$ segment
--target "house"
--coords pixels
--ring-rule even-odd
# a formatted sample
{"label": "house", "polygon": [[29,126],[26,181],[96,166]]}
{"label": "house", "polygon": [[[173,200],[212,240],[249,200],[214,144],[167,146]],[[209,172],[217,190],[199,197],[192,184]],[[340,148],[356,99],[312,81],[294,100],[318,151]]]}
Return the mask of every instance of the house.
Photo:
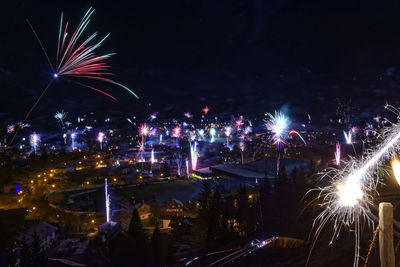
{"label": "house", "polygon": [[185,208],[182,202],[176,199],[171,199],[167,204],[165,209],[161,211],[161,217],[166,218],[179,217],[184,215]]}
{"label": "house", "polygon": [[151,213],[151,206],[146,203],[143,201],[137,201],[130,199],[123,201],[121,205],[121,210],[120,217],[122,230],[127,231],[132,217],[133,210],[137,208],[141,221],[150,219]]}

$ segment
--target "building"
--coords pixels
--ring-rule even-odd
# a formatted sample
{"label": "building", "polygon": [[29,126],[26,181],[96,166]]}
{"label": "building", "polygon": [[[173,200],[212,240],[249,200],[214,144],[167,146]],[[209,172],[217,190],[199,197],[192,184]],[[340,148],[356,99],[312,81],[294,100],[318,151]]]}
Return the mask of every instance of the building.
{"label": "building", "polygon": [[165,209],[161,211],[161,217],[166,218],[179,217],[184,216],[185,208],[182,202],[176,199],[171,199],[167,204]]}

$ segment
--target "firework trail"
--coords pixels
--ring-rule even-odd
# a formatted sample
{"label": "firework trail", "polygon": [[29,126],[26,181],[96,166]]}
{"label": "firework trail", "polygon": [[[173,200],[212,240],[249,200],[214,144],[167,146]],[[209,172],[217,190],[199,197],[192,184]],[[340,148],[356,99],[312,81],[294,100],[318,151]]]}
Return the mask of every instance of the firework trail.
{"label": "firework trail", "polygon": [[306,142],[302,136],[301,137],[300,133],[295,130],[291,130],[290,132],[289,130],[289,135],[295,134],[301,139],[304,144],[306,144]]}
{"label": "firework trail", "polygon": [[64,128],[64,122],[63,122],[64,120],[67,116],[68,112],[64,112],[63,109],[61,112],[57,111],[54,115],[55,120],[56,118],[60,123],[61,121],[61,123]]}
{"label": "firework trail", "polygon": [[340,165],[341,157],[341,147],[340,143],[337,143],[336,146],[336,150],[334,156],[335,154],[336,165],[338,166]]}
{"label": "firework trail", "polygon": [[242,140],[239,144],[239,147],[241,151],[241,156],[242,166],[244,162],[244,155],[245,145],[243,141]]}
{"label": "firework trail", "polygon": [[[370,206],[373,206],[373,198],[376,194],[376,188],[378,184],[382,182],[378,174],[379,170],[383,170],[380,166],[387,160],[393,158],[400,147],[400,123],[392,123],[392,126],[385,129],[382,135],[382,140],[381,144],[366,152],[361,159],[351,158],[349,162],[341,169],[332,169],[323,174],[323,178],[330,178],[332,182],[327,186],[322,188],[318,188],[319,194],[318,198],[322,200],[322,211],[314,221],[315,234],[314,239],[314,245],[322,229],[329,223],[333,225],[333,233],[331,242],[339,236],[342,228],[354,226],[355,239],[356,243],[354,261],[354,266],[358,266],[360,243],[360,224],[361,219],[367,220],[368,224],[372,224],[373,220],[370,216]],[[393,166],[398,170],[398,164],[394,160]]]}
{"label": "firework trail", "polygon": [[243,116],[239,116],[241,117],[237,120],[236,120],[234,124],[236,129],[237,129],[238,132],[244,124],[243,120]]}
{"label": "firework trail", "polygon": [[[28,19],[27,21],[39,43],[53,72],[52,78],[44,89],[39,97],[25,116],[22,123],[24,123],[42,98],[53,82],[59,77],[70,78],[81,78],[89,80],[96,80],[106,82],[115,85],[124,89],[137,98],[139,97],[130,89],[124,85],[117,82],[109,78],[113,74],[110,70],[111,66],[105,61],[116,53],[110,53],[102,55],[96,55],[96,51],[109,36],[109,33],[95,43],[94,41],[97,36],[96,32],[92,34],[87,38],[83,40],[81,38],[86,29],[95,10],[91,6],[85,14],[75,30],[68,38],[68,31],[69,22],[64,23],[63,12],[61,15],[58,38],[56,61],[54,67],[36,32]],[[75,83],[103,94],[115,100],[113,96],[99,89],[78,81],[71,80]],[[18,129],[10,142],[12,143],[18,131]]]}

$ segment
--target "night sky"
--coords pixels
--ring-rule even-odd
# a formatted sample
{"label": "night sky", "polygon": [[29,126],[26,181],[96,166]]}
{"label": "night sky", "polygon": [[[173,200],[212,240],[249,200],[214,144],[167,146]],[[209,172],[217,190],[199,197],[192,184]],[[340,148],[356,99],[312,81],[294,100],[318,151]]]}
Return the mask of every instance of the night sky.
{"label": "night sky", "polygon": [[85,36],[97,30],[101,35],[111,32],[111,37],[98,49],[102,52],[118,52],[110,61],[116,80],[135,90],[141,96],[138,101],[120,89],[101,83],[96,84],[100,88],[108,90],[120,100],[116,103],[101,95],[84,88],[62,81],[53,86],[32,115],[31,122],[41,123],[52,119],[52,114],[61,109],[77,114],[90,111],[106,115],[129,116],[135,114],[144,118],[151,112],[159,111],[162,118],[181,117],[184,111],[189,111],[199,118],[203,106],[208,105],[215,114],[243,114],[256,116],[285,106],[295,120],[302,121],[309,112],[317,122],[324,123],[334,114],[338,101],[351,98],[362,120],[381,112],[386,101],[396,105],[400,105],[400,75],[399,71],[400,53],[400,1],[343,1],[245,0],[241,1],[213,0],[197,1],[191,0],[149,1],[15,1],[2,2],[0,14],[0,108],[0,116],[3,126],[22,117],[47,83],[51,76],[50,69],[33,34],[25,20],[29,19],[35,28],[51,58],[55,59],[59,18],[61,11],[75,27],[88,7],[92,6],[97,9]]}

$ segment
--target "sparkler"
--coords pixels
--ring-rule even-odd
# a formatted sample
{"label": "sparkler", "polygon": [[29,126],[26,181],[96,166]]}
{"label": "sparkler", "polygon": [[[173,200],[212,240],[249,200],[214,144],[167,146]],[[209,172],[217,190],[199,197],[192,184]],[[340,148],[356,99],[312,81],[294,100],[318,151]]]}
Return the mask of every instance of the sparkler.
{"label": "sparkler", "polygon": [[68,113],[63,111],[63,109],[61,112],[57,111],[54,115],[55,120],[56,118],[60,123],[61,121],[61,123],[64,128],[64,123],[63,121],[67,116]]}
{"label": "sparkler", "polygon": [[397,154],[391,162],[391,164],[394,176],[399,185],[400,185],[400,161],[397,156]]}
{"label": "sparkler", "polygon": [[[369,217],[370,211],[369,207],[373,205],[373,197],[376,193],[376,187],[381,181],[378,174],[378,167],[388,159],[393,158],[400,146],[400,123],[394,124],[390,127],[386,128],[382,136],[383,140],[381,144],[367,152],[363,156],[360,160],[352,158],[342,169],[332,169],[323,175],[332,179],[331,185],[319,189],[319,198],[323,200],[322,205],[322,211],[313,222],[316,227],[314,245],[319,234],[328,222],[333,222],[333,234],[331,242],[339,235],[343,226],[349,226],[354,225],[355,238],[356,242],[354,261],[354,266],[358,265],[359,256],[360,228],[360,221],[363,217],[370,225],[373,219]],[[392,163],[394,173],[399,177],[399,162],[395,159]]]}
{"label": "sparkler", "polygon": [[36,154],[38,146],[39,146],[40,140],[40,136],[34,132],[30,136],[30,144],[33,149],[34,149],[35,154]]}
{"label": "sparkler", "polygon": [[[96,31],[83,41],[81,37],[85,31],[95,10],[91,6],[85,14],[74,32],[69,36],[67,30],[68,30],[69,22],[64,23],[63,12],[61,15],[58,38],[57,51],[55,64],[53,65],[38,35],[29,21],[27,21],[40,45],[43,52],[53,72],[52,78],[44,89],[39,97],[25,116],[22,123],[24,123],[55,80],[61,77],[67,78],[82,78],[93,81],[94,80],[106,82],[122,88],[127,91],[136,98],[139,98],[133,91],[124,85],[117,82],[109,78],[112,74],[110,70],[111,66],[105,61],[116,53],[110,53],[102,55],[97,55],[96,51],[108,37],[109,33],[95,43],[92,43],[97,36]],[[113,96],[95,87],[74,80],[73,82],[79,85],[95,91],[116,100]],[[18,131],[17,131],[11,141],[13,141]]]}
{"label": "sparkler", "polygon": [[100,146],[101,151],[102,149],[102,143],[103,143],[105,138],[105,134],[103,132],[99,132],[97,138],[98,142],[99,140]]}
{"label": "sparkler", "polygon": [[337,143],[336,146],[336,150],[334,156],[335,154],[336,165],[338,166],[340,165],[341,157],[341,147],[340,143]]}

